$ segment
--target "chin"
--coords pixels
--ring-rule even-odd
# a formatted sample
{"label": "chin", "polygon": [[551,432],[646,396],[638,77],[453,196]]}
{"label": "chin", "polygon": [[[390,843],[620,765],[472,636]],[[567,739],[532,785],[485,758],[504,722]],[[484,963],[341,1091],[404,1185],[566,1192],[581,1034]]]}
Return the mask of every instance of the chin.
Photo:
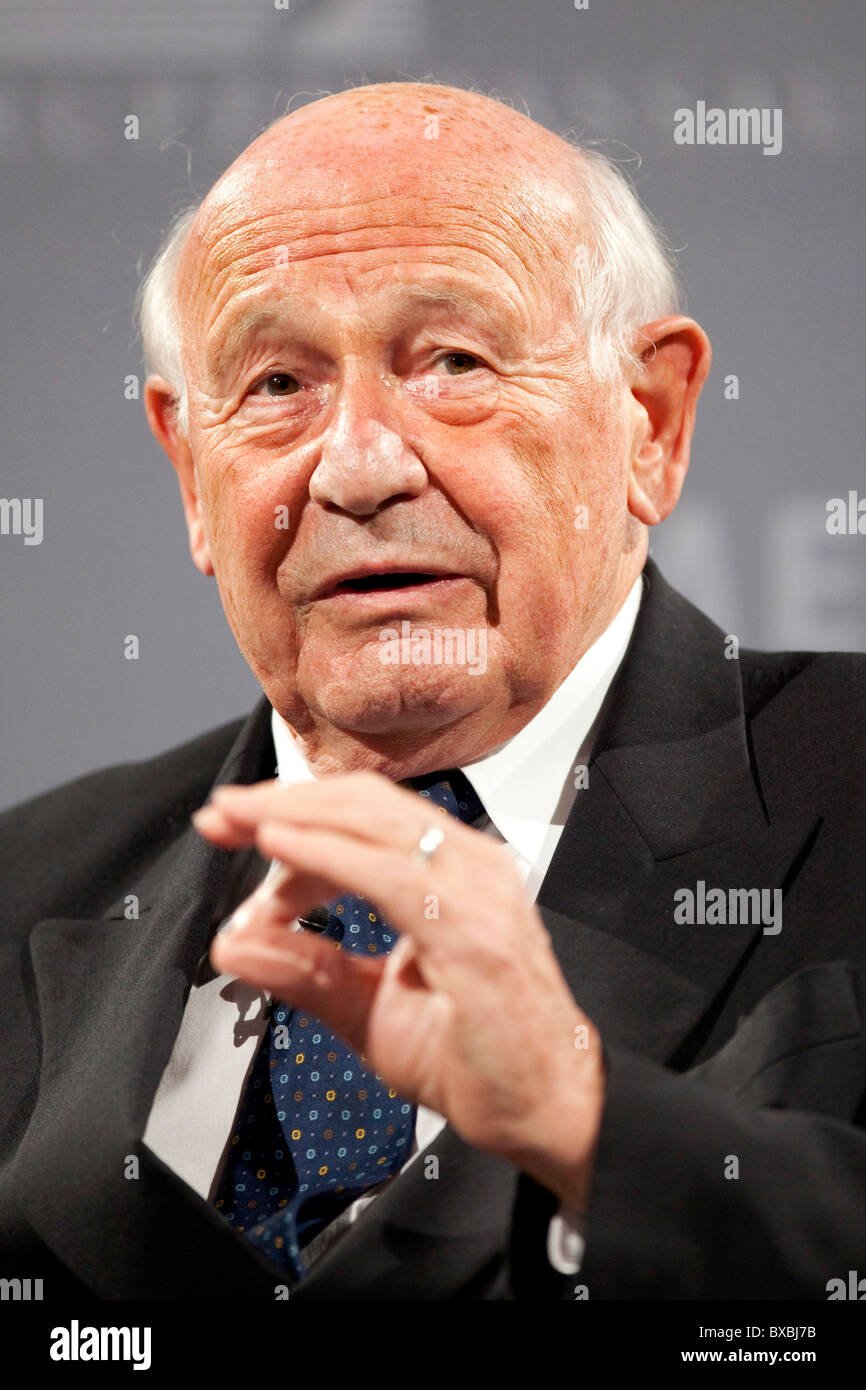
{"label": "chin", "polygon": [[350,684],[344,681],[325,681],[318,686],[310,703],[330,724],[348,731],[364,734],[379,734],[428,728],[432,730],[444,727],[471,713],[485,703],[490,690],[485,676],[471,676],[467,672],[436,668],[423,671],[401,668],[391,672],[360,675]]}

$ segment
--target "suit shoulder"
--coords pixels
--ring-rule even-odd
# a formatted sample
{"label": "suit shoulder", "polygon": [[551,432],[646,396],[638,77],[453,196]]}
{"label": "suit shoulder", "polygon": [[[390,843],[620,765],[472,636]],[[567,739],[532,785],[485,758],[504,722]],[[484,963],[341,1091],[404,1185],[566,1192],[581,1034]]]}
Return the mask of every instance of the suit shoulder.
{"label": "suit shoulder", "polygon": [[791,653],[742,652],[744,702],[751,746],[768,793],[771,785],[777,787],[777,802],[809,798],[826,815],[834,808],[850,820],[866,812],[866,654],[845,652]]}
{"label": "suit shoulder", "polygon": [[103,867],[122,861],[142,867],[156,858],[187,826],[190,813],[205,800],[220,767],[245,721],[234,720],[151,758],[110,766],[68,782],[17,805],[0,815],[0,877],[3,915],[15,915],[15,908],[39,902],[44,913],[52,913],[52,890],[64,885],[63,915],[96,908]]}
{"label": "suit shoulder", "polygon": [[866,694],[866,653],[838,651],[814,652],[775,652],[744,648],[739,652],[746,718],[756,718],[765,707],[784,695],[783,706],[801,713],[811,708],[824,722],[836,709],[850,716],[861,707]]}
{"label": "suit shoulder", "polygon": [[53,821],[61,818],[65,824],[76,810],[110,818],[115,815],[119,803],[143,806],[150,802],[164,807],[167,793],[176,795],[179,803],[186,802],[205,782],[212,783],[216,764],[224,757],[243,724],[243,719],[232,721],[149,758],[111,765],[71,780],[14,806],[0,814],[0,834],[28,824],[50,828]]}

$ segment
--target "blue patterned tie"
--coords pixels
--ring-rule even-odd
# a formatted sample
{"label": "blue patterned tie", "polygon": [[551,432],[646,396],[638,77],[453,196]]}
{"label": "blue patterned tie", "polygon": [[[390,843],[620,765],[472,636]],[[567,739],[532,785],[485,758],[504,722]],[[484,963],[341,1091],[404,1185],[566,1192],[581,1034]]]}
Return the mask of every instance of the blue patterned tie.
{"label": "blue patterned tie", "polygon": [[[401,1168],[411,1152],[417,1110],[364,1066],[365,1060],[316,1018],[278,1002],[248,1078],[235,1119],[229,1151],[214,1203],[230,1223],[283,1269],[299,1279],[306,1273],[301,1249],[349,1203],[366,1190],[376,1187]],[[400,935],[362,898],[345,893],[327,905],[327,927],[320,909],[322,932],[346,950],[381,955],[391,951]],[[411,785],[438,808],[470,824],[484,809],[466,778],[458,770],[413,779]]]}

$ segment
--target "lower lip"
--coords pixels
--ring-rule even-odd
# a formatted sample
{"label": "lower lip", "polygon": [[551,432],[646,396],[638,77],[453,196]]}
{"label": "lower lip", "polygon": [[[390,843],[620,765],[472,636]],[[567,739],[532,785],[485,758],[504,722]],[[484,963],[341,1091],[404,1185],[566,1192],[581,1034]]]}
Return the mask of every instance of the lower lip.
{"label": "lower lip", "polygon": [[403,586],[399,588],[364,590],[339,589],[319,601],[335,602],[355,608],[362,607],[378,610],[385,608],[396,610],[429,598],[433,602],[446,598],[450,590],[470,582],[462,576],[446,576],[428,582]]}

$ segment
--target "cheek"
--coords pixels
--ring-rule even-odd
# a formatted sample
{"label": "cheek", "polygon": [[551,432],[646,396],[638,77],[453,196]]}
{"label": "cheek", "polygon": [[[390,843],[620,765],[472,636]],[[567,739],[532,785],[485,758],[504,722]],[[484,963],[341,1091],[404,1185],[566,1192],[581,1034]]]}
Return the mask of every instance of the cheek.
{"label": "cheek", "polygon": [[626,429],[622,411],[616,398],[599,393],[583,402],[580,411],[569,411],[563,420],[558,436],[558,458],[552,467],[551,479],[556,495],[568,503],[561,512],[568,534],[580,550],[585,550],[587,542],[604,546],[625,520],[628,473],[626,455]]}
{"label": "cheek", "polygon": [[507,477],[498,489],[493,505],[514,534],[534,535],[536,548],[541,543],[558,544],[560,561],[567,562],[568,552],[583,548],[580,533],[585,511],[586,529],[606,536],[615,526],[619,514],[624,512],[627,484],[625,425],[617,401],[600,395],[582,400],[580,410],[560,403],[530,418],[525,409],[509,412],[502,422],[500,448],[508,463]]}
{"label": "cheek", "polygon": [[231,456],[213,449],[204,456],[199,467],[199,485],[204,519],[216,571],[242,571],[249,576],[272,573],[296,528],[301,509],[301,498],[287,479],[285,466],[275,466],[273,459],[261,458],[251,452]]}
{"label": "cheek", "polygon": [[[589,622],[627,543],[627,430],[620,400],[612,391],[582,401],[580,411],[560,404],[538,420],[527,421],[526,411],[514,411],[505,419],[499,441],[500,457],[506,461],[496,486],[485,493],[490,532],[502,560],[500,591],[503,609],[519,614],[522,622],[535,627],[538,613],[547,613],[548,629],[541,623],[537,639],[552,643],[559,628],[572,630],[576,609]],[[534,595],[534,607],[526,602],[529,591]]]}

